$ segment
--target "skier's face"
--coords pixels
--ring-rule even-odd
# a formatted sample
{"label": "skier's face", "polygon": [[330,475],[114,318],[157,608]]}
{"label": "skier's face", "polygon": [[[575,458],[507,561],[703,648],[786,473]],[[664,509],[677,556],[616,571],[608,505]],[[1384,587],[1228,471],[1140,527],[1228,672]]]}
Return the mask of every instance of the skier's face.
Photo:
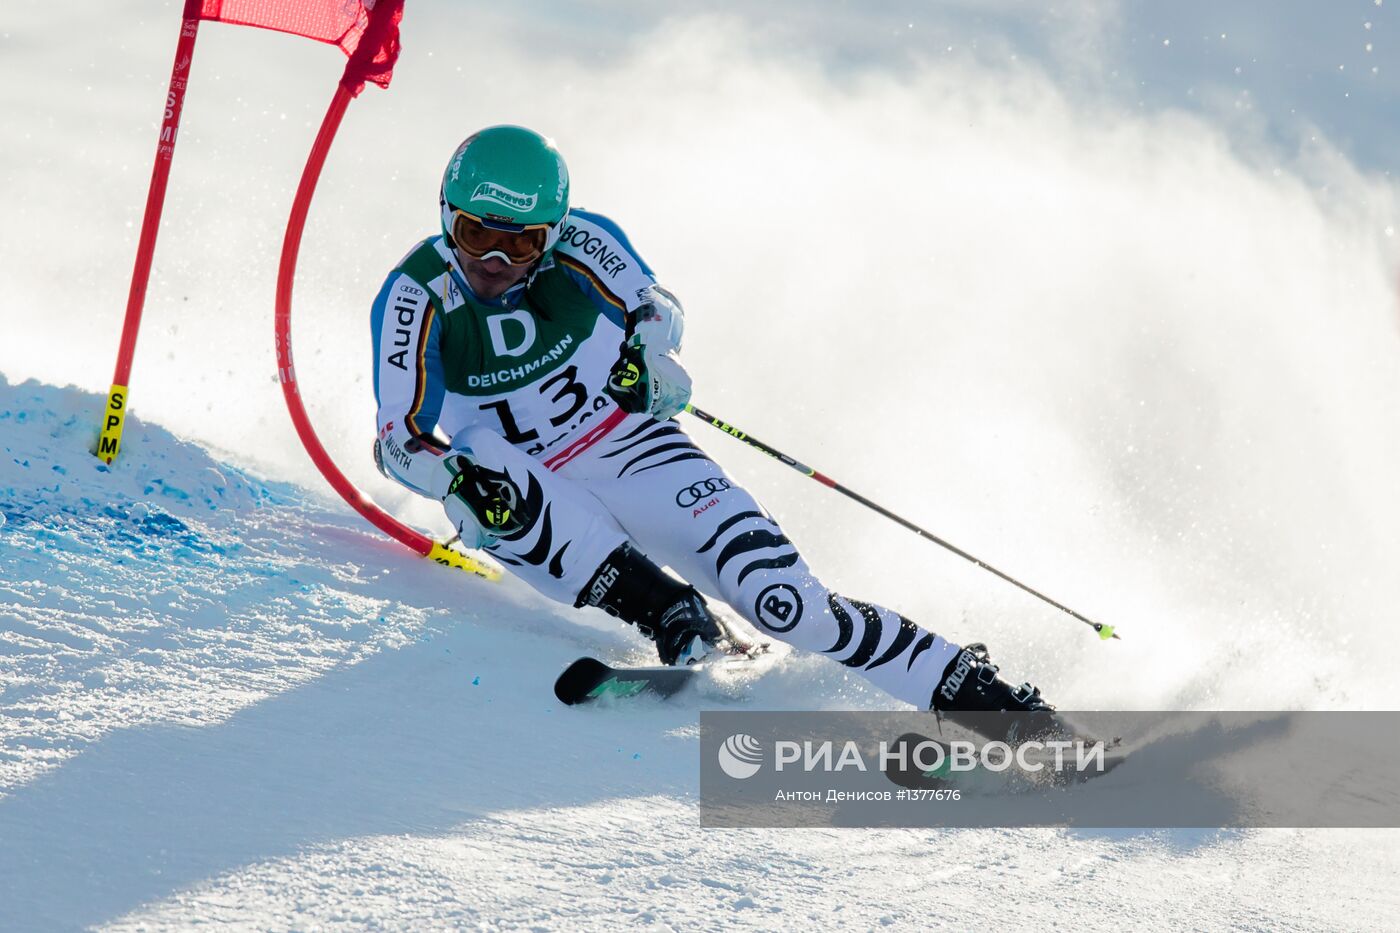
{"label": "skier's face", "polygon": [[548,224],[518,225],[486,220],[461,210],[453,212],[452,233],[457,255],[472,289],[479,297],[489,300],[497,298],[525,277],[542,256],[547,243]]}
{"label": "skier's face", "polygon": [[458,249],[457,254],[468,283],[477,296],[483,299],[492,300],[498,298],[528,275],[530,267],[510,264],[497,254],[485,259],[474,259]]}

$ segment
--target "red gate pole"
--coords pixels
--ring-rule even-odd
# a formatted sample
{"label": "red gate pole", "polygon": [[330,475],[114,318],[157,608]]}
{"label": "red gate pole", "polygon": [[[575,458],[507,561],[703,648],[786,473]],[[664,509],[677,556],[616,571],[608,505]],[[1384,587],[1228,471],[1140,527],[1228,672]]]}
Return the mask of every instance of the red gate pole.
{"label": "red gate pole", "polygon": [[94,454],[109,465],[119,454],[125,415],[128,407],[128,385],[169,174],[200,20],[201,0],[185,0],[182,26],[175,56],[139,240],[119,349],[103,424]]}
{"label": "red gate pole", "polygon": [[[286,405],[299,437],[312,460],[328,482],[346,502],[373,525],[417,553],[438,563],[492,579],[500,578],[500,571],[444,544],[437,542],[402,523],[381,509],[340,471],[322,445],[310,421],[301,398],[293,361],[291,334],[291,300],[299,248],[310,204],[327,154],[357,85],[351,77],[355,62],[354,58],[347,66],[347,78],[343,79],[331,101],[304,168],[286,227],[277,283],[274,320],[278,373]],[[378,17],[381,23],[389,20],[395,3],[380,0],[371,16],[370,27],[361,41],[364,48],[375,49],[379,43],[372,35]]]}

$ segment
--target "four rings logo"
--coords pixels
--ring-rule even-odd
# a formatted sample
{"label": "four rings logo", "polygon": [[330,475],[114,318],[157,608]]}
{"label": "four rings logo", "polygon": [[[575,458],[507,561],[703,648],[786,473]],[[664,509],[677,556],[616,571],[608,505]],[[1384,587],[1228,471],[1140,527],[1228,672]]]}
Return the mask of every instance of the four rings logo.
{"label": "four rings logo", "polygon": [[684,488],[677,493],[675,499],[677,506],[684,508],[690,508],[704,500],[732,488],[731,483],[725,478],[709,478]]}

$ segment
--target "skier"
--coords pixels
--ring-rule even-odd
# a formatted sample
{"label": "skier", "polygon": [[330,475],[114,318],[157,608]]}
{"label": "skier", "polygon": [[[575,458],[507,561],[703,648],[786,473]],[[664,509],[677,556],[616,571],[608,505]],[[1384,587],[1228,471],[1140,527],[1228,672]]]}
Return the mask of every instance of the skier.
{"label": "skier", "polygon": [[[493,126],[469,136],[453,153],[440,185],[441,232],[418,243],[391,271],[373,305],[374,382],[378,407],[377,462],[385,476],[441,503],[465,546],[485,550],[544,595],[576,607],[596,606],[632,625],[653,641],[664,665],[692,664],[713,652],[749,653],[753,646],[713,614],[701,593],[730,605],[759,631],[844,664],[900,700],[941,711],[1052,710],[1029,683],[1015,688],[1000,678],[983,645],[959,646],[888,609],[833,593],[818,580],[774,519],[706,454],[674,419],[689,401],[692,380],[678,360],[684,321],[681,308],[610,218],[570,206],[568,169],[551,141],[521,126]],[[662,571],[664,563],[687,583]]]}

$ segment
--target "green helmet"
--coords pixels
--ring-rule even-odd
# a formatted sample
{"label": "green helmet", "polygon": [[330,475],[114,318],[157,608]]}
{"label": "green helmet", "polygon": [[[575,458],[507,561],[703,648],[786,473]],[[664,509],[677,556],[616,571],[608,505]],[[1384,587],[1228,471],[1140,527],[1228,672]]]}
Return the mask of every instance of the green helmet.
{"label": "green helmet", "polygon": [[444,172],[440,194],[442,229],[449,244],[455,245],[452,235],[455,211],[463,211],[503,229],[547,224],[546,254],[558,240],[560,224],[568,212],[569,178],[566,164],[550,140],[522,126],[502,125],[482,129],[461,142]]}

